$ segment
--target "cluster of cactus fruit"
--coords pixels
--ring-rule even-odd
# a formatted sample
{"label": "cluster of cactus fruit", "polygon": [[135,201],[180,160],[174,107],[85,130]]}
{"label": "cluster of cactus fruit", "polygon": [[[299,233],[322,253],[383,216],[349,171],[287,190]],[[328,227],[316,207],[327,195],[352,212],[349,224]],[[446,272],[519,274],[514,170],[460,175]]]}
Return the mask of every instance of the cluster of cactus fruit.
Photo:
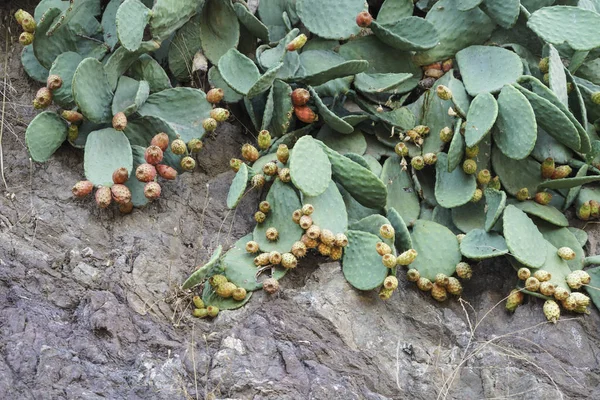
{"label": "cluster of cactus fruit", "polygon": [[[583,298],[573,292],[578,306],[559,298],[571,290],[568,279],[600,259],[585,256],[586,232],[570,226],[564,212],[574,207],[576,216],[585,221],[600,217],[600,65],[599,6],[593,2],[514,0],[441,0],[435,1],[389,0],[368,10],[364,0],[261,0],[257,8],[243,1],[221,0],[111,0],[107,5],[99,0],[43,0],[36,10],[33,42],[22,51],[25,71],[48,86],[36,98],[36,107],[53,101],[66,111],[40,114],[28,127],[27,140],[33,160],[46,161],[64,140],[85,148],[85,178],[95,186],[111,187],[113,170],[123,167],[129,172],[146,162],[144,155],[156,134],[164,131],[172,142],[161,163],[183,173],[183,153],[201,148],[200,139],[228,116],[226,108],[212,108],[219,101],[244,107],[257,134],[257,147],[248,143],[230,164],[235,173],[226,205],[234,209],[250,189],[264,196],[255,215],[257,226],[225,253],[219,246],[207,264],[197,269],[183,285],[183,289],[201,288],[203,303],[224,310],[243,306],[255,290],[277,291],[279,281],[311,249],[340,262],[345,279],[358,290],[378,290],[381,299],[389,299],[403,277],[397,266],[408,266],[405,277],[440,301],[463,292],[460,280],[472,277],[471,264],[501,256],[517,270],[527,268],[533,276],[545,270],[551,278],[542,290],[555,298],[515,282],[517,291],[508,296],[512,310],[520,295],[546,296],[545,310],[556,319],[557,298],[566,310],[582,310]],[[221,297],[209,281],[218,274],[246,292],[245,298]],[[600,268],[590,268],[581,283],[594,303],[600,306]],[[197,72],[216,89],[207,92],[173,85],[188,82]],[[126,181],[133,199],[148,201],[136,179]]]}

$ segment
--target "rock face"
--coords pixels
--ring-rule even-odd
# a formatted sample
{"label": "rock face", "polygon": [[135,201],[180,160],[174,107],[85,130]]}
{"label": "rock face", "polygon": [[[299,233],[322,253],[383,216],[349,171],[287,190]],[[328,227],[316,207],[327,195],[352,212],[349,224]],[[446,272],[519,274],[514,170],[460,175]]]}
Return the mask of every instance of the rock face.
{"label": "rock face", "polygon": [[[30,164],[24,142],[24,129],[35,113],[28,105],[36,90],[19,66],[18,47],[10,50],[8,78],[13,90],[1,89],[8,94],[2,150],[7,187],[0,199],[0,389],[4,399],[189,399],[206,398],[257,399],[450,399],[515,398],[531,399],[600,398],[598,312],[586,317],[567,315],[556,326],[545,322],[541,300],[533,299],[509,315],[502,304],[493,308],[514,285],[514,273],[506,262],[475,265],[473,280],[467,284],[462,303],[455,300],[439,304],[402,278],[398,292],[387,302],[381,302],[375,293],[359,293],[345,282],[338,263],[319,264],[319,259],[306,260],[282,281],[283,291],[273,297],[258,292],[244,309],[221,313],[214,322],[190,318],[190,301],[175,289],[197,265],[204,263],[218,244],[228,246],[253,228],[252,212],[257,205],[258,193],[246,196],[236,212],[226,210],[225,200],[232,175],[227,162],[247,139],[238,126],[224,125],[201,153],[198,170],[165,185],[162,199],[125,217],[114,211],[99,210],[92,201],[74,200],[69,192],[73,183],[82,178],[82,153],[65,145],[47,164]],[[592,251],[596,249],[598,233],[590,231]]]}

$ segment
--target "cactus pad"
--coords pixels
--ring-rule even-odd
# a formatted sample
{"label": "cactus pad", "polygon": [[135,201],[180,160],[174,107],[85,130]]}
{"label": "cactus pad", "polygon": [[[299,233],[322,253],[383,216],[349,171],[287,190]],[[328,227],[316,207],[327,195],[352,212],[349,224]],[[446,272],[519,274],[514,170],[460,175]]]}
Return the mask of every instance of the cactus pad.
{"label": "cactus pad", "polygon": [[401,252],[407,251],[413,247],[411,238],[410,233],[406,224],[398,212],[391,206],[387,211],[387,217],[391,224],[394,228],[395,232],[395,245],[398,251]]}
{"label": "cactus pad", "polygon": [[381,41],[394,48],[405,51],[410,51],[427,50],[437,45],[439,41],[439,36],[433,24],[425,19],[413,16],[408,16],[390,24],[385,24],[374,21],[370,26],[373,32]]}
{"label": "cactus pad", "polygon": [[371,93],[392,92],[396,87],[410,79],[413,75],[409,73],[361,73],[356,75],[354,82],[356,89],[362,92]]}
{"label": "cactus pad", "polygon": [[456,168],[453,172],[448,172],[447,165],[447,155],[444,153],[439,153],[436,165],[436,173],[435,196],[436,200],[442,207],[451,208],[463,205],[470,201],[477,188],[476,179],[474,175],[469,175],[465,174],[462,168]]}
{"label": "cactus pad", "polygon": [[93,132],[88,136],[85,147],[84,168],[86,178],[96,186],[112,186],[112,172],[119,168],[125,167],[130,174],[133,166],[132,151],[128,140],[124,133],[115,130],[111,128],[107,128]]}
{"label": "cactus pad", "polygon": [[236,174],[229,189],[227,200],[227,207],[231,209],[235,208],[245,193],[248,181],[248,168],[246,164],[242,164],[240,168]]}
{"label": "cactus pad", "polygon": [[302,196],[302,200],[303,204],[310,204],[314,206],[315,210],[311,215],[313,222],[322,229],[327,229],[335,234],[340,233],[344,233],[348,227],[348,217],[346,208],[343,197],[334,182],[330,180],[328,188],[324,192],[317,196]]}
{"label": "cactus pad", "polygon": [[537,137],[537,126],[534,111],[524,95],[512,86],[506,85],[502,89],[498,99],[498,107],[499,111],[495,130],[493,132],[494,140],[498,148],[508,157],[512,159],[520,160],[526,157],[533,151]]}
{"label": "cactus pad", "polygon": [[349,230],[346,234],[349,242],[348,246],[345,248],[342,265],[342,270],[346,279],[351,285],[360,290],[371,290],[376,288],[381,285],[388,274],[388,268],[382,264],[381,257],[376,250],[376,244],[382,240],[379,237],[371,233],[360,231]]}
{"label": "cactus pad", "polygon": [[564,247],[569,247],[574,251],[576,255],[574,259],[567,261],[569,268],[574,271],[584,267],[585,253],[577,238],[575,236],[567,227],[560,227],[544,222],[537,222],[538,228],[544,237],[544,239],[557,248]]}
{"label": "cactus pad", "polygon": [[530,194],[536,193],[539,185],[543,182],[540,172],[540,163],[530,158],[526,158],[522,160],[514,160],[507,157],[496,147],[493,147],[491,153],[491,160],[493,168],[500,180],[505,190],[514,197],[520,189],[527,188]]}
{"label": "cactus pad", "polygon": [[202,49],[202,44],[200,36],[200,27],[201,15],[197,15],[192,18],[176,32],[169,46],[168,57],[168,65],[175,78],[181,81],[187,81],[192,79],[193,75],[192,70],[194,58],[198,51]]}
{"label": "cactus pad", "polygon": [[223,100],[228,103],[234,103],[238,102],[243,99],[243,95],[240,94],[230,87],[225,81],[222,77],[217,67],[214,66],[209,69],[208,76],[209,81],[212,87],[220,88],[224,91],[224,96]]}
{"label": "cactus pad", "polygon": [[[353,153],[356,155],[364,154],[367,149],[367,143],[363,133],[357,129],[351,133],[346,135],[341,135],[331,129],[328,125],[324,125],[320,130],[316,138],[321,141],[330,148],[341,154],[347,155],[349,153]],[[370,168],[368,163],[363,159],[359,161],[355,158],[350,157],[355,161],[360,163],[365,167]]]}
{"label": "cactus pad", "polygon": [[289,160],[289,166],[292,181],[296,187],[306,195],[311,196],[317,196],[324,192],[328,188],[332,173],[332,168],[330,160],[319,145],[313,140],[311,136],[304,136],[298,140],[294,147]]}
{"label": "cactus pad", "polygon": [[526,25],[545,41],[558,46],[566,42],[572,49],[581,51],[594,49],[600,46],[600,37],[597,33],[597,28],[600,24],[600,15],[595,12],[576,7],[568,6],[555,6],[543,8],[532,13]]}
{"label": "cactus pad", "polygon": [[299,17],[308,30],[322,38],[343,40],[358,34],[360,29],[355,22],[356,17],[365,7],[363,0],[347,0],[329,1],[325,2],[317,0],[296,0],[296,9]]}
{"label": "cactus pad", "polygon": [[214,64],[218,64],[221,57],[230,49],[237,47],[240,35],[240,29],[238,19],[230,0],[225,1],[221,0],[206,0],[202,12],[200,24],[200,36],[204,55]]}
{"label": "cactus pad", "polygon": [[195,0],[156,0],[152,10],[152,16],[150,22],[150,30],[154,40],[163,41],[171,34],[184,25],[196,12],[198,2]]}
{"label": "cactus pad", "polygon": [[420,206],[419,199],[415,190],[409,171],[403,171],[400,162],[401,160],[399,156],[395,155],[385,161],[381,175],[381,179],[385,184],[387,188],[387,208],[392,207],[398,212],[403,220],[409,225],[413,225],[419,216],[420,212]]}
{"label": "cactus pad", "polygon": [[144,54],[131,65],[128,72],[129,76],[135,79],[145,81],[149,84],[151,93],[153,93],[172,88],[170,80],[166,72],[154,58],[147,54]]}
{"label": "cactus pad", "polygon": [[210,271],[218,262],[221,256],[222,252],[222,246],[218,246],[211,256],[208,262],[201,267],[197,270],[183,283],[182,288],[184,290],[189,289],[197,285],[203,281],[207,276]]}
{"label": "cactus pad", "polygon": [[411,16],[413,13],[413,4],[412,0],[386,0],[382,5],[377,16],[377,21],[381,24],[389,24],[397,22],[398,20],[402,18]]}
{"label": "cactus pad", "polygon": [[35,117],[29,125],[26,131],[26,142],[32,159],[37,162],[44,162],[48,160],[67,138],[67,127],[64,121],[55,113],[46,111],[41,113]]}
{"label": "cactus pad", "polygon": [[205,285],[203,290],[202,297],[205,306],[212,306],[217,307],[220,311],[227,310],[232,310],[237,309],[245,305],[250,299],[253,294],[252,292],[248,292],[244,300],[238,301],[232,298],[234,297],[225,298],[218,296],[214,290],[211,285]]}
{"label": "cactus pad", "polygon": [[525,201],[521,202],[514,202],[513,205],[526,213],[537,217],[554,225],[562,227],[566,227],[570,224],[567,219],[563,213],[557,209],[549,205],[542,205],[537,203],[533,201]]}
{"label": "cactus pad", "polygon": [[556,179],[546,181],[542,183],[537,187],[540,189],[568,189],[579,186],[587,184],[594,182],[600,181],[600,176],[597,175],[593,176],[582,176],[570,178]]}
{"label": "cactus pad", "polygon": [[452,172],[460,165],[463,160],[465,151],[465,140],[464,136],[460,132],[463,120],[459,118],[456,120],[454,132],[450,145],[447,156],[447,168],[448,172]]}
{"label": "cactus pad", "polygon": [[80,111],[91,121],[96,123],[109,122],[112,118],[111,107],[113,95],[107,75],[101,63],[97,60],[93,58],[87,58],[81,62],[74,73],[72,85],[73,95],[74,100]]}
{"label": "cactus pad", "polygon": [[418,220],[414,226],[412,235],[413,247],[418,253],[415,261],[409,266],[418,270],[421,276],[433,281],[438,273],[442,273],[448,276],[453,276],[456,266],[461,260],[461,255],[457,238],[448,228],[432,221]]}
{"label": "cactus pad", "polygon": [[500,26],[505,29],[509,29],[515,25],[520,13],[520,0],[484,0],[481,6],[482,10]]}
{"label": "cactus pad", "polygon": [[269,40],[269,34],[268,27],[261,22],[244,4],[240,3],[234,3],[233,6],[235,12],[239,20],[245,28],[258,38],[266,42],[270,41]]}
{"label": "cactus pad", "polygon": [[491,129],[493,127],[498,115],[498,104],[495,99],[490,93],[482,92],[475,97],[471,103],[467,116],[465,131],[465,141],[467,146],[471,147],[477,145]]}
{"label": "cactus pad", "polygon": [[525,213],[514,206],[509,205],[504,209],[503,224],[504,236],[511,255],[515,257],[518,261],[527,266],[533,268],[539,268],[543,266],[546,260],[546,241],[536,226],[532,221]]}
{"label": "cactus pad", "polygon": [[221,76],[228,85],[237,92],[245,95],[260,78],[260,73],[254,62],[235,49],[230,49],[220,58],[218,68]]}
{"label": "cactus pad", "polygon": [[[142,182],[132,176],[124,183],[129,189],[131,193],[131,201],[134,207],[142,207],[148,204],[149,200],[144,194],[144,190],[146,183]],[[144,155],[146,147],[147,146],[131,145],[133,161],[132,168],[132,174],[134,174],[138,166],[144,163],[146,163]]]}
{"label": "cactus pad", "polygon": [[118,39],[123,47],[130,51],[137,51],[142,42],[145,28],[150,19],[150,11],[140,0],[125,0],[119,8],[116,14],[116,22]]}
{"label": "cactus pad", "polygon": [[45,83],[48,77],[49,73],[48,69],[41,65],[35,56],[33,50],[33,45],[28,45],[23,48],[21,55],[21,63],[25,71],[29,77],[41,83]]}
{"label": "cactus pad", "polygon": [[501,216],[503,212],[506,205],[506,201],[507,197],[505,192],[489,188],[485,189],[485,196],[487,204],[486,217],[484,226],[486,231],[490,231],[494,226]]}
{"label": "cactus pad", "polygon": [[150,87],[146,81],[140,81],[140,82],[126,76],[122,76],[119,81],[113,100],[112,107],[112,115],[116,114],[119,112],[123,112],[128,116],[136,112],[141,107],[148,97],[150,93]]}
{"label": "cactus pad", "polygon": [[508,253],[508,249],[505,240],[500,234],[493,232],[487,232],[481,229],[473,229],[463,238],[460,245],[460,249],[463,256],[470,259],[479,260],[497,257]]}
{"label": "cactus pad", "polygon": [[480,229],[484,228],[486,215],[486,205],[483,199],[475,203],[470,202],[458,207],[452,208],[451,212],[453,224],[465,234],[474,229]]}
{"label": "cactus pad", "polygon": [[303,71],[303,74],[296,79],[301,80],[307,84],[315,86],[323,84],[334,79],[357,74],[368,70],[369,63],[362,60],[355,60],[347,61],[336,53],[331,51],[316,50],[302,52],[300,56],[302,67],[299,71]]}

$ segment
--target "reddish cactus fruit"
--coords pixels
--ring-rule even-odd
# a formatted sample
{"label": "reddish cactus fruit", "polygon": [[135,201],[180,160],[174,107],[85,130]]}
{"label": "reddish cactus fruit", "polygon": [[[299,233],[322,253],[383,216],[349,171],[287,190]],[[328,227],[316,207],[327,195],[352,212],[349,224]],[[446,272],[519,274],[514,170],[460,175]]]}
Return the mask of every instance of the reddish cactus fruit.
{"label": "reddish cactus fruit", "polygon": [[113,116],[112,123],[114,129],[118,131],[122,131],[126,128],[127,124],[127,119],[126,115],[122,112],[119,112]]}
{"label": "reddish cactus fruit", "polygon": [[46,87],[44,87],[39,89],[33,102],[34,108],[38,109],[42,109],[48,107],[52,102],[53,97],[51,91]]}
{"label": "reddish cactus fruit", "polygon": [[151,141],[151,145],[159,147],[163,152],[166,151],[169,145],[169,138],[167,134],[163,132],[160,132],[153,137]]}
{"label": "reddish cactus fruit", "polygon": [[160,196],[161,192],[161,186],[156,182],[149,182],[145,185],[144,189],[144,193],[145,197],[152,201],[156,199]]}
{"label": "reddish cactus fruit", "polygon": [[152,145],[153,146],[150,146],[145,150],[144,157],[147,163],[154,165],[156,165],[163,161],[163,152],[160,147]]}
{"label": "reddish cactus fruit", "polygon": [[301,49],[305,44],[307,40],[307,36],[304,34],[300,34],[287,45],[287,50],[290,51],[296,51]]}
{"label": "reddish cactus fruit", "polygon": [[308,124],[312,123],[318,120],[318,116],[317,115],[312,109],[307,106],[295,106],[294,108],[294,112],[297,118],[301,121]]}
{"label": "reddish cactus fruit", "polygon": [[160,164],[156,166],[156,169],[158,173],[163,179],[172,180],[176,179],[177,175],[177,171],[173,168],[169,166],[161,164]]}
{"label": "reddish cactus fruit", "polygon": [[224,92],[222,89],[218,88],[213,88],[207,92],[206,97],[207,101],[213,104],[216,104],[222,101],[224,97]]}
{"label": "reddish cactus fruit", "polygon": [[136,177],[139,181],[144,182],[149,182],[154,181],[157,172],[155,167],[150,164],[146,163],[138,166],[136,170]]}
{"label": "reddish cactus fruit", "polygon": [[115,184],[123,184],[128,180],[129,176],[127,169],[125,167],[121,167],[114,171],[112,175],[112,179]]}
{"label": "reddish cactus fruit", "polygon": [[309,91],[303,88],[297,88],[292,92],[291,96],[292,102],[294,106],[303,106],[307,104],[310,99],[310,95]]}
{"label": "reddish cactus fruit", "polygon": [[356,22],[358,26],[362,28],[366,28],[370,26],[373,20],[373,18],[369,12],[365,11],[363,11],[358,14],[356,18]]}
{"label": "reddish cactus fruit", "polygon": [[131,193],[128,187],[122,184],[116,184],[111,187],[111,191],[112,197],[115,202],[119,204],[126,204],[131,202]]}
{"label": "reddish cactus fruit", "polygon": [[100,208],[106,208],[111,204],[112,198],[111,189],[108,187],[103,186],[98,188],[95,195],[95,199],[97,204]]}
{"label": "reddish cactus fruit", "polygon": [[51,91],[56,90],[62,87],[63,82],[60,76],[56,75],[50,75],[47,79],[47,88],[51,90]]}
{"label": "reddish cactus fruit", "polygon": [[132,212],[134,206],[133,205],[130,201],[129,203],[121,204],[119,204],[119,211],[124,214],[128,214]]}
{"label": "reddish cactus fruit", "polygon": [[85,180],[87,181],[80,181],[75,184],[72,189],[72,192],[74,196],[78,198],[82,198],[87,196],[91,193],[93,189],[93,185],[92,182]]}
{"label": "reddish cactus fruit", "polygon": [[82,121],[84,117],[83,116],[82,114],[76,111],[69,110],[65,110],[61,112],[61,117],[67,121],[71,123],[74,123]]}

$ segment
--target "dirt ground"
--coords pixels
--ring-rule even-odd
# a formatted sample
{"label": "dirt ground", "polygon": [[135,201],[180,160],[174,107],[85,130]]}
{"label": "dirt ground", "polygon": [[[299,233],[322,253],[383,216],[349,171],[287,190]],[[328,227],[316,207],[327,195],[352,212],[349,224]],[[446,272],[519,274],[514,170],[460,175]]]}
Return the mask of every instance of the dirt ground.
{"label": "dirt ground", "polygon": [[[236,212],[229,212],[224,203],[232,176],[227,163],[248,139],[238,125],[224,124],[198,157],[198,170],[164,186],[162,199],[125,217],[114,210],[99,210],[91,200],[74,201],[69,188],[82,177],[83,152],[64,145],[47,164],[31,163],[24,141],[25,128],[35,114],[30,104],[38,85],[28,80],[20,65],[16,26],[9,22],[7,10],[28,2],[14,1],[0,5],[0,87],[6,98],[3,107],[0,214],[0,392],[5,399],[388,399],[579,399],[600,398],[600,318],[595,308],[589,316],[568,315],[555,326],[545,322],[539,299],[532,299],[510,316],[502,304],[488,313],[510,290],[514,273],[506,262],[486,263],[476,266],[461,303],[454,301],[440,305],[406,281],[390,301],[383,304],[374,293],[358,293],[345,282],[338,263],[319,264],[319,260],[308,260],[282,281],[283,291],[273,298],[258,292],[244,309],[222,312],[214,322],[190,318],[188,301],[177,296],[177,286],[222,243],[226,248],[253,228],[252,214],[257,202],[256,194],[246,197]],[[596,227],[588,227],[591,251],[595,253],[599,235]],[[7,42],[6,28],[13,30]]]}

